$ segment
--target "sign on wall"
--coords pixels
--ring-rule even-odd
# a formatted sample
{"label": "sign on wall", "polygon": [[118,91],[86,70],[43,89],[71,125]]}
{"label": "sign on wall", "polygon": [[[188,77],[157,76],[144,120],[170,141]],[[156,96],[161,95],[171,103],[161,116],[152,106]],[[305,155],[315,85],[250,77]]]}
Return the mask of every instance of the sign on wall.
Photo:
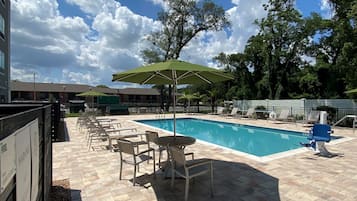
{"label": "sign on wall", "polygon": [[4,191],[6,187],[14,176],[16,172],[15,141],[15,135],[11,135],[0,141],[0,194]]}
{"label": "sign on wall", "polygon": [[31,198],[31,145],[30,128],[33,122],[32,122],[15,132],[16,142],[16,197],[17,201],[29,201]]}
{"label": "sign on wall", "polygon": [[38,119],[37,119],[30,123],[30,130],[31,146],[31,150],[32,168],[32,172],[31,191],[31,201],[36,201],[37,199],[38,190],[39,176],[39,134]]}

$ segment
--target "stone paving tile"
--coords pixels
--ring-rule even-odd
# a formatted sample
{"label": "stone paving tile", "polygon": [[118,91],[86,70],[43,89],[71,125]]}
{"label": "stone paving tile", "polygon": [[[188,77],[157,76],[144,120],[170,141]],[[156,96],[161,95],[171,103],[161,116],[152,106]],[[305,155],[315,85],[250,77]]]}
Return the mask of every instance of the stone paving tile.
{"label": "stone paving tile", "polygon": [[[202,176],[190,184],[189,200],[201,201],[206,200],[224,201],[249,200],[309,200],[313,201],[322,200],[357,200],[357,143],[356,136],[351,129],[343,128],[334,128],[334,134],[351,139],[334,145],[334,143],[327,144],[328,149],[334,152],[343,153],[343,155],[330,158],[316,156],[313,152],[308,151],[264,162],[260,162],[244,156],[239,155],[233,151],[197,142],[193,145],[187,147],[187,151],[195,153],[195,158],[207,157],[214,159],[214,198],[209,195],[209,176]],[[66,118],[65,122],[68,129],[69,142],[53,143],[53,180],[69,178],[72,192],[72,200],[91,201],[152,201],[156,200],[165,201],[178,201],[184,199],[184,180],[177,178],[173,190],[170,186],[170,180],[164,179],[162,174],[157,174],[156,178],[153,177],[152,162],[148,164],[144,163],[140,166],[140,171],[137,175],[139,184],[134,187],[132,183],[133,171],[133,166],[123,164],[123,180],[119,180],[119,154],[105,149],[106,142],[95,142],[96,152],[87,148],[85,134],[76,128],[76,118]],[[307,128],[295,123],[277,124],[263,120],[240,119],[209,115],[195,115],[195,117],[228,122],[305,132]],[[157,118],[154,115],[131,115],[127,116],[111,116],[124,122],[126,126],[139,126],[128,120]],[[141,125],[138,131],[152,130]],[[159,135],[166,135],[166,133],[159,131]]]}

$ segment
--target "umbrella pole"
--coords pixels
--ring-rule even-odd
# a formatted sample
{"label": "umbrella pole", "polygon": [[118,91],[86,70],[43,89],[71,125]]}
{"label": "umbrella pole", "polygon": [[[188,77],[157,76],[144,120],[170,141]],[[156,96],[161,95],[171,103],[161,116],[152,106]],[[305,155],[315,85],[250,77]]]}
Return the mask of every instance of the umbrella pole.
{"label": "umbrella pole", "polygon": [[174,137],[176,137],[176,87],[177,83],[176,72],[175,70],[172,71],[173,77],[173,89],[174,87],[173,92],[173,112],[174,126],[174,130],[173,128],[174,133]]}

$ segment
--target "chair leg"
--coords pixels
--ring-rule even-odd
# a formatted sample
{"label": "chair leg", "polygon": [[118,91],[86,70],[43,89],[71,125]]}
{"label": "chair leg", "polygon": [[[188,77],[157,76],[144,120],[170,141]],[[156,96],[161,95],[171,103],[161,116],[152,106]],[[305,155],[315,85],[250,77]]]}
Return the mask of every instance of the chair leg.
{"label": "chair leg", "polygon": [[119,178],[121,181],[122,177],[122,169],[123,163],[121,159],[120,164],[120,171]]}
{"label": "chair leg", "polygon": [[155,149],[153,152],[153,168],[154,174],[154,178],[156,178],[156,169],[155,165],[156,167],[155,154]]}
{"label": "chair leg", "polygon": [[186,183],[185,188],[185,201],[189,200],[188,199],[189,185],[189,180],[190,179],[186,178],[186,182],[184,183]]}
{"label": "chair leg", "polygon": [[214,190],[213,185],[213,165],[211,161],[210,168],[210,175],[211,179],[210,177],[211,192],[211,197],[215,196],[214,195],[213,190]]}
{"label": "chair leg", "polygon": [[133,186],[135,186],[136,178],[136,165],[134,165],[134,173],[133,182]]}
{"label": "chair leg", "polygon": [[171,175],[171,188],[175,187],[174,186],[175,174],[175,173],[174,169],[171,167],[172,168]]}
{"label": "chair leg", "polygon": [[158,164],[160,170],[161,166],[161,162],[162,150],[160,150],[159,153],[159,164],[158,162],[159,166]]}

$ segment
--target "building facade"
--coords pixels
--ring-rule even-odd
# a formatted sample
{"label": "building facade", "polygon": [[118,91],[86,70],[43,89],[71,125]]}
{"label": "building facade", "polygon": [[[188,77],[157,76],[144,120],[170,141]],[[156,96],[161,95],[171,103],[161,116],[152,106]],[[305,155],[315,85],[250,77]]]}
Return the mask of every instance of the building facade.
{"label": "building facade", "polygon": [[53,83],[39,83],[16,81],[11,81],[11,97],[12,101],[45,101],[56,100],[63,104],[67,104],[70,100],[82,100],[86,97],[78,97],[75,95],[86,91],[93,90],[107,94],[115,96],[119,96],[121,104],[128,106],[138,106],[142,105],[149,106],[154,106],[159,105],[160,93],[156,89],[140,88],[132,88],[120,89],[106,88],[96,87],[88,85],[75,84]]}
{"label": "building facade", "polygon": [[10,86],[9,88],[10,80],[10,0],[0,0],[0,103],[5,103],[10,102],[11,97],[10,96]]}

